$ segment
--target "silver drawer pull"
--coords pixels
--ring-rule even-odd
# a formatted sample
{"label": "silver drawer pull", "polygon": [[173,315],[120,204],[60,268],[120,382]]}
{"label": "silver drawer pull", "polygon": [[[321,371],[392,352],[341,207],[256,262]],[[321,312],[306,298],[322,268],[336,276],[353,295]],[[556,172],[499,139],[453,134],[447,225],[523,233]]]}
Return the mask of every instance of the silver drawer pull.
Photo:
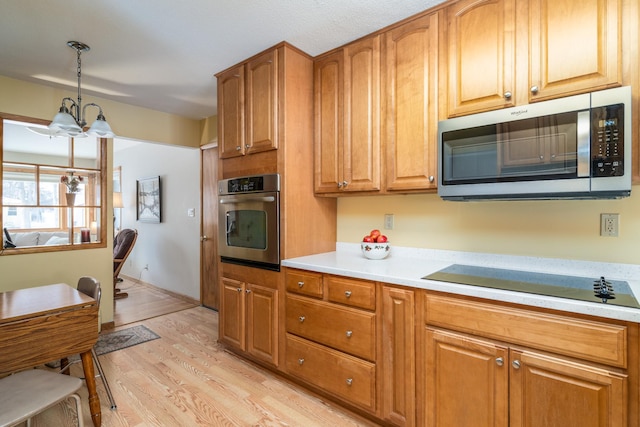
{"label": "silver drawer pull", "polygon": [[497,365],[499,366],[503,366],[504,362],[503,358],[501,357],[499,357],[495,359]]}
{"label": "silver drawer pull", "polygon": [[346,378],[346,384],[349,386],[351,386],[353,382],[353,379],[352,378],[348,378],[347,380]]}
{"label": "silver drawer pull", "polygon": [[302,288],[304,286],[304,282],[303,281],[299,281],[297,284],[298,284],[299,288]]}
{"label": "silver drawer pull", "polygon": [[242,289],[240,288],[235,289],[238,291],[236,292],[242,292]]}
{"label": "silver drawer pull", "polygon": [[353,334],[353,331],[349,330],[346,331],[346,336],[347,338],[351,338]]}
{"label": "silver drawer pull", "polygon": [[304,358],[299,358],[298,361],[299,365],[303,365],[303,364],[305,360]]}
{"label": "silver drawer pull", "polygon": [[236,151],[241,151],[242,148],[239,146],[237,146],[236,149]]}
{"label": "silver drawer pull", "polygon": [[352,294],[352,292],[348,290],[346,291],[345,292],[345,296],[346,298],[350,298],[350,297]]}
{"label": "silver drawer pull", "polygon": [[302,323],[305,321],[305,316],[299,316],[299,322]]}
{"label": "silver drawer pull", "polygon": [[520,361],[516,360],[515,359],[512,363],[513,368],[515,369],[519,369],[521,366],[521,365]]}

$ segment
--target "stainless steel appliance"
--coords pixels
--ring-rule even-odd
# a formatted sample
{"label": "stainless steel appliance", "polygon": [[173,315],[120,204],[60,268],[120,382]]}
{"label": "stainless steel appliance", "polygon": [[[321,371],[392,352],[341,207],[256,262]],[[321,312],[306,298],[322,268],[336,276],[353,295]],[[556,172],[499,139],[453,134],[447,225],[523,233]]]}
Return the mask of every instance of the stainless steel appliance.
{"label": "stainless steel appliance", "polygon": [[266,174],[225,179],[218,182],[219,223],[219,251],[222,262],[227,262],[279,271],[280,267],[280,237],[279,226],[280,178],[278,174]]}
{"label": "stainless steel appliance", "polygon": [[446,120],[438,123],[438,193],[445,200],[471,200],[494,199],[619,198],[629,196],[631,191],[631,89],[627,86]]}

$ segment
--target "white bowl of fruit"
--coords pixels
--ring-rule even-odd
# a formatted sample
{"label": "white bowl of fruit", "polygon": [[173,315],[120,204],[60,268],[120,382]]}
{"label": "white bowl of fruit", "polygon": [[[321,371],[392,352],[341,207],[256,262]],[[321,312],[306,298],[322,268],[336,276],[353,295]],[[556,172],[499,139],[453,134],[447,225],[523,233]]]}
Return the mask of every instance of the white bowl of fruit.
{"label": "white bowl of fruit", "polygon": [[364,256],[368,259],[377,260],[384,259],[390,252],[390,245],[386,236],[381,234],[379,230],[375,229],[365,236],[364,237],[361,243],[361,249]]}

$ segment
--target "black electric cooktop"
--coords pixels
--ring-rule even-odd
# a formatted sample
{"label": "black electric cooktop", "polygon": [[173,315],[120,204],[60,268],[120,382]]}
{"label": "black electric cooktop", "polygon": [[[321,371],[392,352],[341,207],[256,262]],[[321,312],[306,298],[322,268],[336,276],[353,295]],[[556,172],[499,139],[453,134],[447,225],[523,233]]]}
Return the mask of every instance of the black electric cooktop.
{"label": "black electric cooktop", "polygon": [[422,278],[424,279],[491,288],[550,296],[636,308],[640,307],[631,289],[626,281],[609,280],[602,277],[594,278],[570,276],[474,266],[454,264]]}

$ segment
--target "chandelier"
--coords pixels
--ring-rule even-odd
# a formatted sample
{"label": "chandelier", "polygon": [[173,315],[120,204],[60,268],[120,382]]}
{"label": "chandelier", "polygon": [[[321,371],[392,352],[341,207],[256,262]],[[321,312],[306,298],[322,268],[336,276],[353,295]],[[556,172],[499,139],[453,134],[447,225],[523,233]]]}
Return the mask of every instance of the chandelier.
{"label": "chandelier", "polygon": [[[81,138],[89,135],[104,138],[112,138],[116,136],[107,122],[100,106],[94,103],[88,103],[83,108],[81,94],[81,53],[89,51],[90,47],[82,42],[74,41],[68,41],[67,45],[76,51],[77,55],[77,69],[78,91],[77,101],[69,97],[63,98],[59,111],[47,128],[31,127],[29,129],[34,132],[51,137],[58,136]],[[85,119],[85,115],[87,107],[97,107],[99,111],[96,119],[86,133],[83,129],[87,123]]]}

